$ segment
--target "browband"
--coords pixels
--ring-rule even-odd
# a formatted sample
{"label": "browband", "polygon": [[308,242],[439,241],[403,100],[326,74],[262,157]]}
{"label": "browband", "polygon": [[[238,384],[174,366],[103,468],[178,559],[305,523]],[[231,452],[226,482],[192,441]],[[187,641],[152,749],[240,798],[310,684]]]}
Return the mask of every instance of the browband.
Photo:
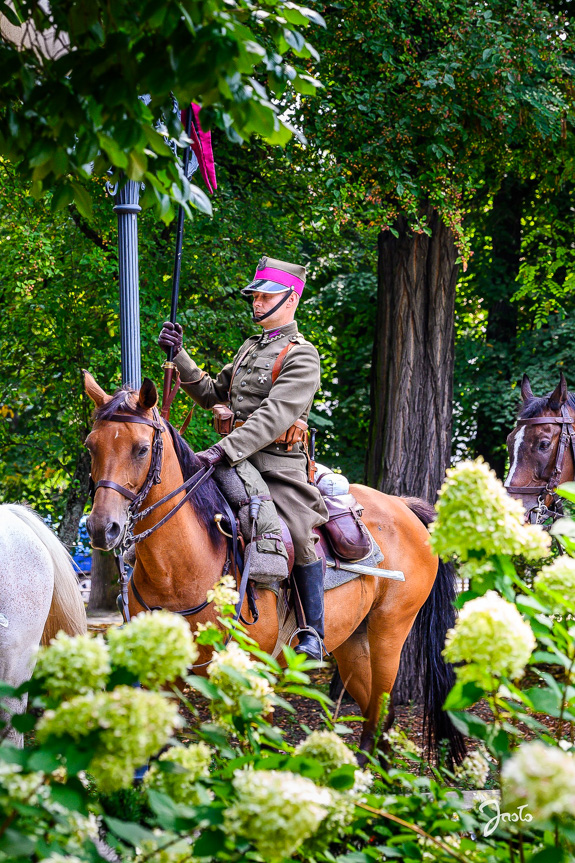
{"label": "browband", "polygon": [[122,414],[114,414],[106,420],[125,423],[137,423],[147,425],[155,429],[165,431],[165,427],[159,422],[138,415]]}
{"label": "browband", "polygon": [[542,424],[570,424],[574,422],[572,418],[560,417],[551,416],[553,417],[537,417],[517,420],[516,426]]}

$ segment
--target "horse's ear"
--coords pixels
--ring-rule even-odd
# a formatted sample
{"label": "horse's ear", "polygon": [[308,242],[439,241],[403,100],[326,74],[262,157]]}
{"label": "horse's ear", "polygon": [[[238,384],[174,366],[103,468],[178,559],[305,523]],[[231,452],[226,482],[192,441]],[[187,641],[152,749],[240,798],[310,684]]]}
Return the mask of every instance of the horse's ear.
{"label": "horse's ear", "polygon": [[521,395],[524,403],[534,398],[534,395],[527,374],[524,374],[522,379],[521,386]]}
{"label": "horse's ear", "polygon": [[99,407],[110,398],[99,385],[91,374],[87,370],[83,370],[85,392],[98,408]]}
{"label": "horse's ear", "polygon": [[566,403],[568,396],[568,392],[566,380],[562,371],[560,374],[560,382],[549,398],[549,407],[555,410],[559,409],[562,405]]}
{"label": "horse's ear", "polygon": [[152,380],[145,377],[139,392],[138,403],[141,408],[148,410],[156,406],[158,399],[158,395],[156,387]]}

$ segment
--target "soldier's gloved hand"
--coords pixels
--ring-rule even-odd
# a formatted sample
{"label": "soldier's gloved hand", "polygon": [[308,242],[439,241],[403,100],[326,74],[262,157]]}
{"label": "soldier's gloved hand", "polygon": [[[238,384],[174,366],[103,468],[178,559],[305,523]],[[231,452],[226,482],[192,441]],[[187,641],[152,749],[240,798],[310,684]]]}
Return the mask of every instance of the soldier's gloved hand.
{"label": "soldier's gloved hand", "polygon": [[225,459],[225,454],[220,444],[215,444],[206,450],[196,453],[196,456],[203,466],[208,467],[217,464]]}
{"label": "soldier's gloved hand", "polygon": [[180,324],[167,321],[163,325],[158,338],[158,345],[168,354],[171,348],[173,350],[173,358],[182,350],[183,344],[183,330]]}

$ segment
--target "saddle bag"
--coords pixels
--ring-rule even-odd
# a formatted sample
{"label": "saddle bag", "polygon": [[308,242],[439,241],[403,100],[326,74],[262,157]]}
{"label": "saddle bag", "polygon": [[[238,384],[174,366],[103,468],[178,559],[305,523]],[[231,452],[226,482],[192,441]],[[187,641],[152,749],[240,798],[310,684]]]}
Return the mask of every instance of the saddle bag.
{"label": "saddle bag", "polygon": [[324,499],[329,515],[329,521],[322,527],[336,556],[343,560],[351,561],[360,559],[367,556],[371,552],[372,546],[371,538],[367,529],[360,518],[363,509],[352,494],[348,493],[331,497],[325,495]]}

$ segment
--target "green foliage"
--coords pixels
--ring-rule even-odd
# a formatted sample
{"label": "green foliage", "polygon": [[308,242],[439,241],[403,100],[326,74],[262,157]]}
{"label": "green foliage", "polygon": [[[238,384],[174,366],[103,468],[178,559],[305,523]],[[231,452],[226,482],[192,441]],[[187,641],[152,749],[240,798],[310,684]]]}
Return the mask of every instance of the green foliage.
{"label": "green foliage", "polygon": [[[29,691],[37,707],[52,707],[44,718],[28,717],[39,733],[27,750],[17,750],[3,742],[0,749],[0,861],[74,858],[91,863],[98,858],[94,843],[99,825],[107,830],[106,841],[125,861],[157,860],[166,863],[186,863],[199,857],[216,861],[270,861],[292,858],[320,863],[366,863],[387,859],[513,863],[519,846],[524,860],[567,859],[572,845],[572,812],[557,816],[571,790],[568,768],[574,758],[557,745],[532,714],[544,712],[560,718],[560,730],[575,723],[571,708],[574,688],[541,671],[542,685],[521,690],[511,681],[498,679],[496,692],[469,683],[454,688],[446,705],[459,729],[484,742],[486,749],[470,756],[455,774],[436,767],[424,774],[419,748],[401,732],[389,732],[385,767],[374,757],[364,770],[358,769],[353,752],[336,733],[328,699],[310,687],[307,673],[314,664],[285,647],[283,665],[262,652],[240,625],[232,622],[225,608],[220,627],[199,626],[195,642],[216,652],[218,675],[208,666],[208,679],[190,676],[187,683],[202,696],[177,690],[161,695],[117,685],[118,668],[112,668],[105,692],[92,692],[93,715],[79,716],[63,691],[57,696],[44,671],[65,675],[65,655],[59,648],[53,662],[49,657],[39,678],[20,688]],[[518,793],[511,764],[526,773],[530,804],[526,818],[501,821],[490,829],[494,809],[481,798],[469,809],[452,786],[483,786],[490,768],[487,759],[503,769],[504,790]],[[308,733],[295,749],[268,720],[270,705],[251,697],[259,679],[276,706],[286,706],[285,696],[293,692],[319,700],[325,711],[326,731]],[[122,729],[124,708],[142,713],[146,699],[161,700],[173,706],[177,697],[195,719],[153,763],[143,783],[132,788],[132,764],[144,759],[149,740],[159,749],[168,735],[163,716],[148,714],[143,725],[134,714],[132,730]],[[516,600],[547,652],[533,653],[532,662],[549,664],[548,655],[573,654],[573,635],[560,619],[552,621],[538,595],[522,589]],[[552,794],[529,773],[530,763],[515,762],[520,721],[542,740],[543,750],[529,749],[551,784]],[[99,769],[104,740],[111,736],[119,744],[108,750],[106,765],[123,787],[109,795]],[[464,711],[483,695],[495,713],[491,723]],[[148,622],[159,639],[166,618],[153,613]],[[218,671],[226,664],[234,676],[234,697]],[[207,703],[212,720],[199,720],[199,696]],[[83,680],[89,680],[94,659],[87,653]],[[107,696],[117,703],[117,714],[103,709]],[[81,650],[70,651],[76,675]],[[3,698],[17,693],[2,684]],[[132,623],[125,628],[125,639],[131,639]],[[339,734],[349,732],[340,720]]]}
{"label": "green foliage", "polygon": [[420,215],[423,204],[431,204],[454,231],[465,254],[469,249],[464,223],[467,208],[466,195],[476,188],[495,189],[509,170],[528,178],[534,169],[541,174],[542,157],[548,160],[549,177],[571,163],[569,137],[573,122],[572,80],[574,72],[570,28],[565,18],[537,0],[490,3],[487,9],[467,0],[420,0],[414,4],[383,0],[368,4],[349,2],[326,8],[327,33],[318,35],[325,89],[306,102],[306,131],[318,146],[318,160],[328,177],[323,188],[326,219],[335,214],[341,224],[361,222],[367,230],[390,226],[398,212],[406,213],[415,231],[430,230]]}
{"label": "green foliage", "polygon": [[318,56],[301,31],[324,22],[316,11],[282,0],[264,3],[191,0],[172,2],[149,0],[145,3],[55,0],[47,8],[29,0],[18,0],[12,9],[3,2],[1,12],[13,25],[22,22],[27,38],[22,42],[23,32],[9,32],[0,45],[0,153],[18,166],[22,176],[32,182],[32,193],[37,200],[48,190],[53,190],[52,207],[56,212],[73,201],[84,218],[91,217],[90,186],[83,183],[91,176],[102,177],[111,165],[116,180],[123,171],[130,179],[145,182],[144,205],[153,205],[166,223],[174,217],[174,202],[210,208],[204,194],[183,177],[177,158],[165,141],[166,132],[184,146],[186,138],[172,104],[174,96],[183,107],[193,100],[203,106],[202,122],[206,127],[219,126],[236,142],[257,134],[273,144],[285,144],[294,130],[282,114],[278,101],[287,93],[314,93],[319,84],[309,73],[309,60]]}

